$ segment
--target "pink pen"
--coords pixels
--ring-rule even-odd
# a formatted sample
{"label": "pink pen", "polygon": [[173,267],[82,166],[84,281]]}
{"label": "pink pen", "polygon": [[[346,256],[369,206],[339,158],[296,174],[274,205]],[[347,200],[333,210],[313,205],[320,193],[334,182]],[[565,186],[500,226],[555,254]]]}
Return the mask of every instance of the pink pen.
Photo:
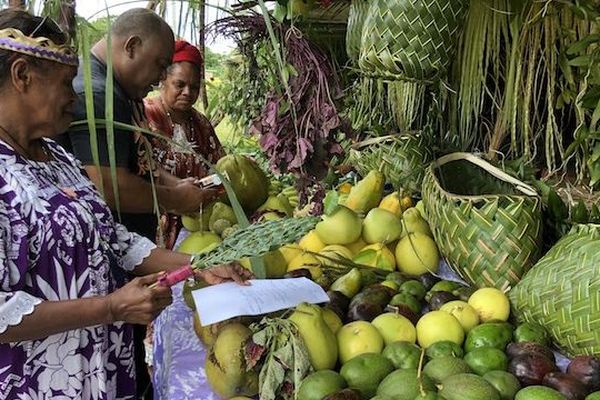
{"label": "pink pen", "polygon": [[191,265],[185,265],[178,268],[159,277],[157,282],[158,286],[166,287],[170,287],[188,278],[193,277],[194,273]]}

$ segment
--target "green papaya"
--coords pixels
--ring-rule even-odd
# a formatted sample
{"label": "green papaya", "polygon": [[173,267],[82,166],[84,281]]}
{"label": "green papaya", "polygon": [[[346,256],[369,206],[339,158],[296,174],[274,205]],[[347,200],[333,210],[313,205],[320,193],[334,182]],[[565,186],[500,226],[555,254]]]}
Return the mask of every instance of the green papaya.
{"label": "green papaya", "polygon": [[269,189],[269,181],[266,175],[252,159],[242,155],[226,155],[219,160],[216,165],[217,171],[227,177],[240,204],[247,213],[252,213],[262,204],[267,200]]}

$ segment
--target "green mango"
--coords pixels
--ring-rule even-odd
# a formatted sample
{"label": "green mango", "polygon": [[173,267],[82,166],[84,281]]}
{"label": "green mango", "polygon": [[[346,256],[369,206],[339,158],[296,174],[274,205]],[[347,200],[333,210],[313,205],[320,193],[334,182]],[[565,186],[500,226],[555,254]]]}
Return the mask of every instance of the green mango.
{"label": "green mango", "polygon": [[417,369],[421,358],[422,349],[414,343],[402,341],[397,341],[389,344],[385,347],[382,353],[383,356],[390,360],[396,369]]}
{"label": "green mango", "polygon": [[491,347],[479,347],[470,352],[465,355],[464,360],[468,364],[472,371],[481,376],[482,376],[491,371],[506,371],[508,364],[508,358],[504,352],[504,351]]}
{"label": "green mango", "polygon": [[418,314],[422,311],[422,307],[420,303],[413,295],[406,293],[398,293],[391,299],[389,304],[393,306],[404,305],[408,307],[413,313]]}
{"label": "green mango", "polygon": [[521,388],[520,383],[516,377],[510,373],[505,371],[491,371],[482,376],[483,378],[491,384],[498,391],[500,395],[502,400],[513,400],[516,394]]}
{"label": "green mango", "polygon": [[515,342],[535,342],[540,344],[544,346],[549,346],[550,344],[549,336],[545,328],[539,324],[533,323],[524,323],[518,326],[515,331],[513,336]]}
{"label": "green mango", "polygon": [[409,294],[415,297],[419,301],[424,299],[427,291],[422,283],[418,281],[414,280],[410,280],[403,283],[400,287],[399,291],[405,293]]}
{"label": "green mango", "polygon": [[450,341],[440,341],[433,344],[427,348],[426,353],[428,358],[432,359],[450,356],[453,357],[462,358],[464,354],[463,348],[454,342]]}

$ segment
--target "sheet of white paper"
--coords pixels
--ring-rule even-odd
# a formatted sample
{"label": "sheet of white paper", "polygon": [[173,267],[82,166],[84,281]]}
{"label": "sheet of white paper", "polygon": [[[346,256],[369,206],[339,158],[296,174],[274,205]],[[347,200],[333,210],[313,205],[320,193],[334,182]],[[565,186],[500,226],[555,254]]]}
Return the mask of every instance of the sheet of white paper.
{"label": "sheet of white paper", "polygon": [[321,287],[312,281],[304,278],[276,279],[267,279],[251,280],[251,286],[242,286],[232,282],[211,286],[193,291],[192,293],[200,320],[202,325],[208,325],[239,316],[250,315],[259,315],[293,307],[303,302],[316,304],[330,301],[327,294]]}

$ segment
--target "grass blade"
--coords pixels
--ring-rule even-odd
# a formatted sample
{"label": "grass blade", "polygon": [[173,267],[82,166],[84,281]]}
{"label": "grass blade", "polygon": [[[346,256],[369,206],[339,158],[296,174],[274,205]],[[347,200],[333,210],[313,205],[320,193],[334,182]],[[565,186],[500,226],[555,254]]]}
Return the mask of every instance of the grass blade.
{"label": "grass blade", "polygon": [[[80,24],[80,29],[81,45],[83,62],[84,80],[84,90],[86,110],[88,128],[90,135],[90,146],[94,165],[100,174],[100,164],[98,148],[98,142],[96,126],[94,107],[94,97],[92,85],[91,70],[91,59],[89,29],[86,24]],[[104,189],[103,180],[100,180],[100,185],[99,189],[104,197]]]}
{"label": "grass blade", "polygon": [[110,32],[111,28],[110,14],[106,8],[107,18],[107,38],[106,63],[107,73],[105,89],[105,119],[107,122],[105,126],[107,138],[107,146],[111,178],[116,209],[119,220],[121,219],[120,204],[116,166],[116,160],[114,138],[114,100],[113,96],[114,88],[112,61],[112,41]]}

